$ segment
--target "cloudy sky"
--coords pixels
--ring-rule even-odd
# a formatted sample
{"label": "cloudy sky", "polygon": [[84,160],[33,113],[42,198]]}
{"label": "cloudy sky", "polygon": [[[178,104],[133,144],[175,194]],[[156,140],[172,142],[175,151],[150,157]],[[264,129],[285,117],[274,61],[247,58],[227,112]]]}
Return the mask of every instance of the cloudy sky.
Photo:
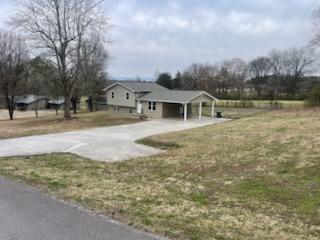
{"label": "cloudy sky", "polygon": [[[210,63],[233,57],[241,57],[247,60],[258,55],[267,54],[270,49],[305,45],[310,38],[311,32],[310,22],[312,13],[320,4],[319,0],[105,0],[105,8],[112,26],[109,30],[108,37],[114,43],[108,47],[112,58],[108,70],[112,76],[128,78],[137,76],[146,77],[153,77],[156,71],[166,71],[174,73],[178,70],[182,70],[193,62]],[[10,11],[10,0],[0,0],[0,21],[4,20]]]}

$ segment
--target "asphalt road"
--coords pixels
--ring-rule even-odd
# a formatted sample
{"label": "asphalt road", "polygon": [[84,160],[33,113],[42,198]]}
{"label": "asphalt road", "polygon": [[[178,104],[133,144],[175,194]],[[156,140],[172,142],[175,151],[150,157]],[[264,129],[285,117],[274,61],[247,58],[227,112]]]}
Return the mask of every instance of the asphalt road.
{"label": "asphalt road", "polygon": [[78,207],[70,205],[61,201],[52,198],[33,189],[17,183],[14,183],[0,177],[0,240],[154,240],[161,239],[151,235],[134,229],[130,227],[116,222],[101,216],[96,215]]}

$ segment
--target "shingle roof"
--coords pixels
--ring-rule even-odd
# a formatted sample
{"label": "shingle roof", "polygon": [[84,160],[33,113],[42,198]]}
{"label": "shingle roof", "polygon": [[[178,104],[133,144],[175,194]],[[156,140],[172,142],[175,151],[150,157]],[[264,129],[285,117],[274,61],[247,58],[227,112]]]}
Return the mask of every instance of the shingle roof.
{"label": "shingle roof", "polygon": [[49,101],[48,100],[48,104],[51,104],[60,105],[64,104],[65,100],[64,101],[64,97],[60,97],[57,99],[53,99]]}
{"label": "shingle roof", "polygon": [[209,94],[203,91],[192,91],[172,90],[156,90],[158,91],[153,91],[139,98],[138,100],[143,101],[154,101],[158,102],[177,103],[188,103],[194,99],[202,94],[203,94],[214,100],[215,100],[215,98]]}
{"label": "shingle roof", "polygon": [[15,103],[18,104],[30,104],[40,100],[47,99],[46,97],[40,96],[30,95],[26,95],[24,96],[19,96],[15,98]]}
{"label": "shingle roof", "polygon": [[149,92],[157,90],[166,90],[168,89],[154,82],[140,82],[128,81],[124,81],[122,82],[117,82],[104,89],[105,91],[109,89],[118,84],[119,84],[135,92]]}

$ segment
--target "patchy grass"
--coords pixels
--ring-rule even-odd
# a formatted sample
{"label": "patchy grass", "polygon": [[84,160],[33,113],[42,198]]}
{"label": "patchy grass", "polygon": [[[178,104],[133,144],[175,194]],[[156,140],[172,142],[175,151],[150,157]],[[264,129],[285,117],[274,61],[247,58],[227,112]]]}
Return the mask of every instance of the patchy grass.
{"label": "patchy grass", "polygon": [[76,115],[73,120],[66,121],[60,116],[48,116],[36,118],[17,119],[13,121],[5,120],[0,121],[0,139],[4,139],[18,137],[62,132],[91,128],[108,126],[131,123],[139,121],[138,119],[126,117],[113,117],[103,110],[99,112],[87,113],[81,113]]}
{"label": "patchy grass", "polygon": [[181,147],[183,147],[177,143],[173,142],[164,141],[160,141],[156,140],[151,137],[148,137],[150,138],[140,139],[135,142],[141,144],[148,146],[156,148],[163,150],[168,150],[177,149]]}
{"label": "patchy grass", "polygon": [[320,235],[320,140],[320,108],[296,111],[276,111],[263,113],[227,123],[176,133],[165,134],[148,139],[151,144],[168,142],[181,147],[175,147],[161,155],[108,164],[92,161],[68,154],[56,154],[23,158],[0,158],[0,174],[10,178],[21,180],[53,194],[60,198],[78,203],[88,208],[132,225],[178,240],[191,239],[195,240],[230,239],[264,240],[268,239],[293,240],[317,240]]}

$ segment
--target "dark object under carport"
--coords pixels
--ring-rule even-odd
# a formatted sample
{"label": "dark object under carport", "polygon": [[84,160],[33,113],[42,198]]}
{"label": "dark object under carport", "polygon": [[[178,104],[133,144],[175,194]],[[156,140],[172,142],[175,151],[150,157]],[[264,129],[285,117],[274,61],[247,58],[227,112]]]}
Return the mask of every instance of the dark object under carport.
{"label": "dark object under carport", "polygon": [[223,118],[222,113],[223,112],[216,112],[216,117],[219,118]]}

